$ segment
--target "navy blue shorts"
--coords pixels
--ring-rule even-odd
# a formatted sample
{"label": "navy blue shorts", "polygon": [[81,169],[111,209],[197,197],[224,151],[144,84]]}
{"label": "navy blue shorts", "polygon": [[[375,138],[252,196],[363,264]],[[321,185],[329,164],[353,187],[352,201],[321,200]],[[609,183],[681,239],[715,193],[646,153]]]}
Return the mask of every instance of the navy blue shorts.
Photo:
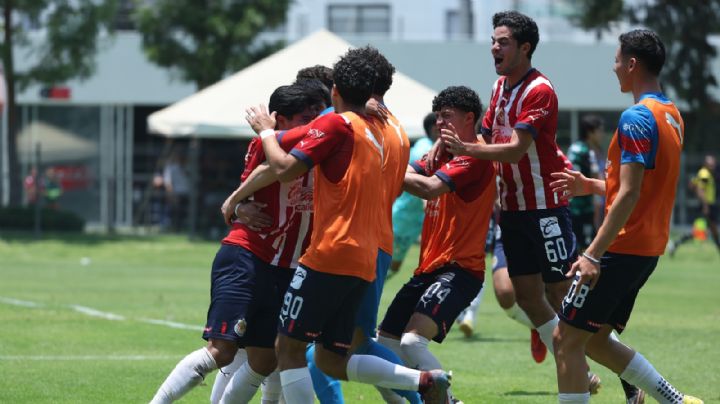
{"label": "navy blue shorts", "polygon": [[571,264],[577,259],[577,251],[575,237],[573,233],[569,210],[566,206],[558,208],[526,211],[501,211],[500,226],[502,230],[502,240],[508,268],[508,273],[510,277],[535,274],[541,274],[544,282],[549,283],[561,282],[566,280],[565,274],[569,271]]}
{"label": "navy blue shorts", "polygon": [[502,233],[498,224],[494,230],[495,237],[493,249],[492,268],[493,273],[502,268],[507,268],[507,262],[502,241]]}
{"label": "navy blue shorts", "polygon": [[455,265],[449,265],[437,269],[434,273],[415,275],[399,290],[388,309],[380,326],[381,331],[397,337],[401,337],[413,313],[422,313],[433,319],[438,327],[438,334],[432,339],[439,343],[443,341],[457,317],[472,301],[482,288],[483,281],[467,271]]}
{"label": "navy blue shorts", "polygon": [[355,323],[367,337],[372,338],[376,337],[376,331],[378,311],[381,297],[388,270],[393,257],[385,252],[379,249],[376,261],[376,279],[370,283],[364,295],[356,314]]}
{"label": "navy blue shorts", "polygon": [[324,348],[345,357],[351,344],[355,322],[355,316],[362,298],[370,282],[357,277],[331,274],[320,272],[301,265],[296,270],[288,288],[283,298],[283,303],[279,317],[279,332],[295,339],[308,342],[316,341],[322,343]]}
{"label": "navy blue shorts", "polygon": [[589,285],[583,285],[577,294],[573,293],[580,276],[577,276],[562,303],[562,307],[559,317],[567,323],[577,328],[596,333],[604,323],[610,325],[619,332],[623,331],[631,314],[637,294],[654,270],[658,261],[658,257],[652,257],[613,253],[607,252],[601,259],[601,275],[594,289],[590,290]]}
{"label": "navy blue shorts", "polygon": [[203,334],[204,339],[219,339],[235,341],[241,346],[273,348],[277,330],[277,317],[280,307],[280,292],[277,287],[276,273],[268,265],[247,249],[236,245],[222,244],[213,261],[211,277],[211,301]]}

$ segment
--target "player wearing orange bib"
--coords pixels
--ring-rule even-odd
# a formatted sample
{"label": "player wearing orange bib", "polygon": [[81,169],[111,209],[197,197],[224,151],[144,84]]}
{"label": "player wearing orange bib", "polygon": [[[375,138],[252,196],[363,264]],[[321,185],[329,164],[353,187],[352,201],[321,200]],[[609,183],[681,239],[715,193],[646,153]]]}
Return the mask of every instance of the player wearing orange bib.
{"label": "player wearing orange bib", "polygon": [[356,381],[388,388],[420,391],[426,402],[444,402],[450,376],[440,370],[425,372],[403,367],[370,355],[348,355],[357,307],[368,285],[375,277],[375,263],[379,242],[381,221],[378,214],[382,209],[382,182],[383,147],[378,128],[364,114],[365,104],[372,93],[376,72],[358,52],[351,50],[333,68],[334,85],[331,96],[337,113],[326,114],[312,122],[305,137],[289,153],[285,153],[278,144],[273,131],[273,117],[261,108],[249,108],[247,119],[255,131],[260,133],[269,165],[281,182],[289,181],[313,168],[315,181],[313,233],[308,247],[285,294],[283,307],[280,314],[279,334],[276,349],[284,397],[289,404],[314,402],[313,387],[305,356],[307,342],[316,341],[315,359],[319,368],[328,375],[339,379]]}
{"label": "player wearing orange bib", "polygon": [[611,338],[612,330],[623,331],[630,316],[638,292],[652,273],[667,243],[677,181],[679,174],[684,131],[683,121],[676,107],[662,92],[658,77],[665,60],[665,48],[657,34],[648,30],[634,30],[620,36],[614,67],[622,92],[632,92],[637,103],[623,112],[608,151],[606,181],[585,178],[581,173],[569,170],[554,174],[553,188],[566,196],[578,196],[593,193],[606,195],[606,216],[595,238],[579,259],[574,263],[568,276],[575,276],[575,280],[563,302],[560,322],[554,333],[554,340],[560,403],[588,403],[585,353],[629,382],[639,387],[661,403],[676,404],[703,403],[698,399],[681,393],[663,378],[641,354]]}
{"label": "player wearing orange bib", "polygon": [[[427,200],[421,240],[420,262],[412,277],[398,292],[386,313],[381,325],[378,341],[397,352],[408,366],[426,370],[440,368],[441,364],[428,349],[429,340],[442,342],[460,312],[464,310],[481,289],[485,273],[484,250],[486,235],[495,197],[495,171],[491,162],[465,156],[455,157],[433,172],[426,166],[427,156],[411,163],[405,175],[404,190]],[[455,128],[466,141],[473,141],[475,137],[474,127],[481,111],[480,100],[476,93],[467,87],[450,87],[440,92],[433,102],[433,110],[437,115],[438,128]]]}

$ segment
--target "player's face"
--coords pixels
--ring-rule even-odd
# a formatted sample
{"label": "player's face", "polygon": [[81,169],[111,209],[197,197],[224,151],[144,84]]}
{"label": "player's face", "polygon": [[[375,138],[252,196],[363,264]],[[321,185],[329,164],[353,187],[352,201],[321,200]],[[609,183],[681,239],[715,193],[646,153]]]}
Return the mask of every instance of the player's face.
{"label": "player's face", "polygon": [[282,130],[286,130],[291,129],[295,127],[304,125],[312,121],[318,114],[315,107],[310,106],[303,111],[290,117],[286,117],[278,116],[278,129]]}
{"label": "player's face", "polygon": [[471,113],[462,111],[453,107],[443,107],[440,111],[436,112],[436,125],[438,130],[446,129],[450,129],[451,124],[459,133],[463,133],[466,129],[468,122],[472,123]]}
{"label": "player's face", "polygon": [[619,84],[621,92],[625,93],[632,91],[628,61],[629,58],[626,57],[621,54],[620,47],[618,47],[616,52],[614,65],[613,69],[618,79]]}
{"label": "player's face", "polygon": [[491,53],[493,57],[497,75],[510,75],[521,66],[524,57],[525,57],[519,46],[517,40],[513,39],[511,29],[503,25],[494,29],[492,39]]}

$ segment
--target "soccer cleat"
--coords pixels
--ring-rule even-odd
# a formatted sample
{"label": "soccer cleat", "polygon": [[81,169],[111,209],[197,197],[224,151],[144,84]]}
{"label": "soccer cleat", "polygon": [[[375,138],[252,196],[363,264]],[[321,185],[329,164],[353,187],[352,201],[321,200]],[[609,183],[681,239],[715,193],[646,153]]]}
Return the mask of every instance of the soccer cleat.
{"label": "soccer cleat", "polygon": [[673,240],[669,240],[667,247],[667,251],[670,257],[673,258],[677,249],[677,242],[676,244]]}
{"label": "soccer cleat", "polygon": [[419,391],[424,404],[446,404],[448,400],[448,390],[452,376],[452,372],[446,372],[440,369],[436,370],[426,371],[421,372]]}
{"label": "soccer cleat", "polygon": [[683,400],[683,404],[704,404],[703,400],[700,399],[692,396],[686,395],[684,395]]}
{"label": "soccer cleat", "polygon": [[473,322],[467,319],[465,319],[460,323],[459,328],[462,332],[466,338],[471,338],[473,334]]}
{"label": "soccer cleat", "polygon": [[626,398],[627,402],[627,404],[644,404],[645,400],[645,392],[641,389],[637,388],[636,392],[631,396]]}
{"label": "soccer cleat", "polygon": [[597,394],[602,385],[602,381],[598,375],[591,372],[589,372],[588,375],[589,383],[589,387],[588,391],[589,391],[591,395]]}
{"label": "soccer cleat", "polygon": [[463,402],[452,395],[449,395],[449,401],[448,399],[449,404],[464,404],[464,402]]}
{"label": "soccer cleat", "polygon": [[547,348],[541,339],[539,334],[536,329],[531,329],[531,352],[532,356],[536,363],[541,363],[545,360],[547,353]]}

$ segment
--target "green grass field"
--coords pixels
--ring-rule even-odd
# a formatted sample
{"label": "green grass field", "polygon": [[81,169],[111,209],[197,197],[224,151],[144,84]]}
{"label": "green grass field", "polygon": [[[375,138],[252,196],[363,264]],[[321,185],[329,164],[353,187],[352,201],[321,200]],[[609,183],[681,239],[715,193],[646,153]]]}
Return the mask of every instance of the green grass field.
{"label": "green grass field", "polygon": [[[179,359],[204,344],[200,337],[209,299],[209,267],[219,244],[211,242],[191,242],[179,237],[137,238],[77,236],[60,236],[37,242],[25,235],[0,234],[0,403],[146,403]],[[641,293],[627,331],[621,339],[643,353],[665,377],[683,391],[703,398],[706,403],[720,403],[720,351],[717,347],[720,330],[720,257],[708,242],[684,246],[673,260],[665,256]],[[488,289],[477,320],[479,334],[469,341],[454,329],[443,344],[430,347],[446,367],[454,371],[453,393],[466,403],[557,403],[554,365],[551,358],[537,366],[529,355],[529,331],[505,317]],[[603,387],[593,403],[624,403],[619,381],[598,364],[592,367],[603,378]],[[344,384],[346,402],[379,403],[379,397],[369,385]],[[401,275],[390,280],[385,291],[380,316],[417,259],[417,249],[412,250]],[[187,403],[207,403],[213,376],[183,399]]]}

